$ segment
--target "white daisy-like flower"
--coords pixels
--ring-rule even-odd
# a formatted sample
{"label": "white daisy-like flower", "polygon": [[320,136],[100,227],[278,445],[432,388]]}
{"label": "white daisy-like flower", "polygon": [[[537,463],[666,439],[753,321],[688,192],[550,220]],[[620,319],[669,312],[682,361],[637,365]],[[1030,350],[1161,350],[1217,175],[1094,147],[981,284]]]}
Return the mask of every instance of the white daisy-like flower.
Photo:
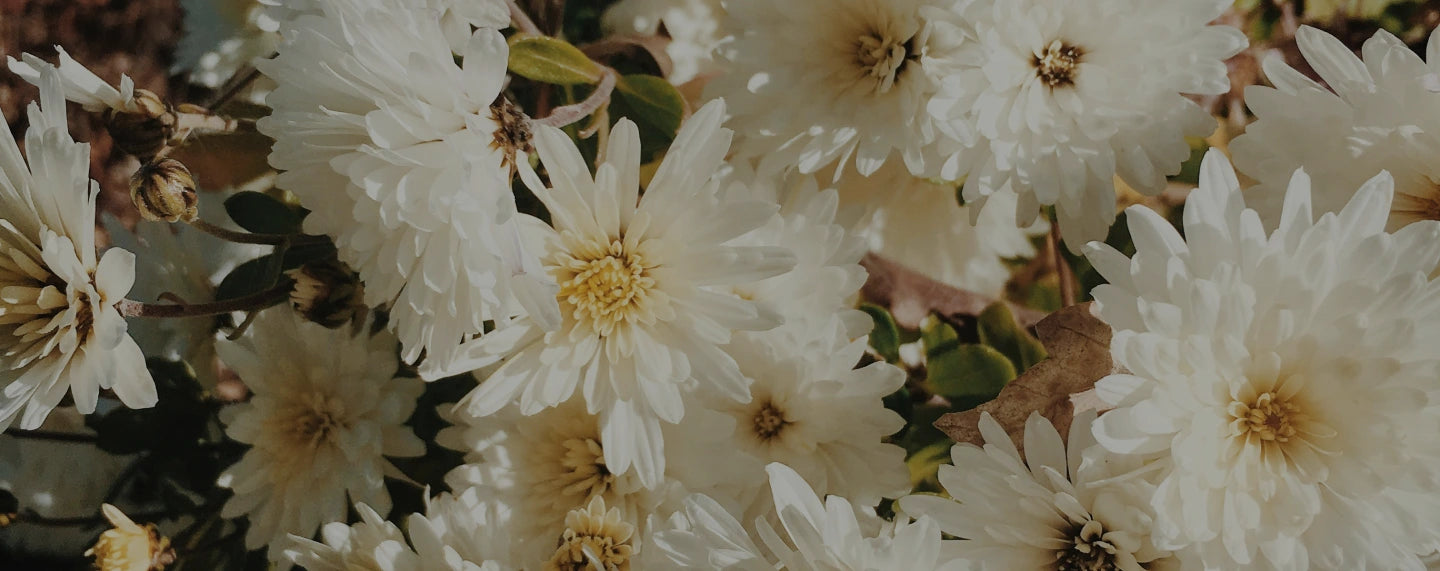
{"label": "white daisy-like flower", "polygon": [[905,373],[889,363],[878,362],[856,369],[867,348],[868,337],[852,340],[840,319],[832,319],[829,323],[820,325],[804,340],[778,340],[770,336],[738,335],[726,349],[752,381],[750,402],[718,401],[711,406],[734,419],[736,429],[730,445],[763,461],[784,463],[805,478],[819,494],[843,496],[863,505],[874,505],[883,497],[897,497],[911,489],[903,448],[883,441],[904,427],[904,419],[884,406],[882,399],[904,385]]}
{"label": "white daisy-like flower", "polygon": [[831,2],[751,0],[727,1],[726,31],[732,36],[718,49],[725,72],[707,84],[707,97],[723,97],[731,102],[732,125],[742,137],[736,149],[743,156],[760,158],[761,172],[776,172],[796,165],[802,173],[811,174],[833,163],[852,164],[865,176],[872,173],[888,160],[902,160],[912,173],[928,173],[939,168],[937,158],[949,153],[966,140],[963,123],[940,127],[926,110],[940,88],[931,68],[955,54],[963,36],[929,26],[925,10],[946,4],[938,0],[839,0]]}
{"label": "white daisy-like flower", "polygon": [[[471,36],[472,27],[505,28],[509,21],[509,12],[504,0],[407,0],[402,5],[428,10],[443,32],[445,38],[456,52],[461,52]],[[334,2],[334,0],[252,0],[262,7],[256,21],[256,27],[267,32],[277,32],[286,24],[306,15],[317,15],[325,12],[324,4]],[[382,5],[384,1],[358,0],[371,6]],[[353,3],[357,0],[346,0]]]}
{"label": "white daisy-like flower", "polygon": [[[131,231],[116,219],[107,215],[102,218],[112,245],[136,253],[136,282],[129,295],[140,302],[154,302],[167,292],[191,303],[215,301],[215,289],[223,278],[240,263],[267,253],[268,246],[238,244],[223,240],[186,225],[166,225],[141,222]],[[131,318],[128,325],[130,333],[145,355],[183,361],[193,368],[197,378],[207,387],[213,387],[217,381],[218,371],[215,366],[215,339],[216,323],[214,315],[168,319]],[[213,193],[199,203],[201,218],[226,227],[233,226],[223,210],[224,193]]]}
{"label": "white daisy-like flower", "polygon": [[497,505],[481,502],[472,490],[457,494],[444,494],[428,500],[425,514],[413,513],[405,521],[409,541],[396,525],[387,521],[367,504],[355,505],[361,521],[351,525],[338,522],[327,523],[321,530],[322,543],[292,535],[284,554],[289,561],[313,571],[349,571],[355,569],[382,571],[509,571],[521,568],[510,563],[505,511]]}
{"label": "white daisy-like flower", "polygon": [[643,535],[646,517],[651,514],[668,514],[678,508],[680,499],[693,492],[708,492],[723,498],[738,497],[748,475],[759,472],[760,464],[728,448],[735,425],[729,418],[703,409],[691,411],[683,423],[667,426],[666,439],[675,443],[664,450],[670,457],[664,478],[657,484],[645,486],[633,471],[620,471],[613,468],[612,447],[602,433],[599,418],[586,412],[584,402],[578,398],[532,415],[524,415],[513,405],[486,416],[470,417],[462,407],[446,416],[458,425],[442,431],[436,439],[442,445],[466,452],[465,463],[448,474],[445,481],[454,489],[475,489],[487,500],[498,501],[511,512],[507,525],[512,530],[516,561],[538,561],[552,557],[565,530],[569,513],[600,497]]}
{"label": "white daisy-like flower", "polygon": [[602,16],[602,25],[608,33],[630,33],[655,36],[663,30],[670,40],[665,46],[665,51],[672,63],[672,69],[666,79],[677,85],[718,72],[713,53],[722,39],[721,26],[724,10],[721,0],[622,0],[611,5]]}
{"label": "white daisy-like flower", "polygon": [[657,568],[720,569],[743,571],[872,571],[961,570],[943,554],[940,527],[926,516],[912,522],[904,517],[873,532],[857,518],[855,507],[843,497],[831,495],[822,501],[798,473],[781,463],[773,463],[766,467],[781,526],[778,530],[770,521],[758,517],[749,530],[713,499],[699,494],[686,498],[684,511],[671,518],[669,529],[653,534],[653,550],[645,555]]}
{"label": "white daisy-like flower", "polygon": [[1440,33],[1431,33],[1426,62],[1412,52],[1402,41],[1383,29],[1364,43],[1362,61],[1337,39],[1324,32],[1307,26],[1300,29],[1296,38],[1302,54],[1329,87],[1323,86],[1284,64],[1279,56],[1266,59],[1262,66],[1274,87],[1252,86],[1246,89],[1246,103],[1258,118],[1230,146],[1237,169],[1259,182],[1247,192],[1247,201],[1272,224],[1279,218],[1286,188],[1295,169],[1303,168],[1312,178],[1313,207],[1319,212],[1339,212],[1363,183],[1383,170],[1395,178],[1395,194],[1387,229],[1393,231],[1418,220],[1440,220],[1440,166],[1432,159],[1440,153],[1440,94],[1428,89],[1426,80],[1440,75]]}
{"label": "white daisy-like flower", "polygon": [[1116,216],[1115,175],[1142,193],[1158,193],[1191,153],[1186,136],[1207,136],[1217,127],[1214,118],[1182,94],[1210,95],[1229,91],[1225,60],[1248,45],[1244,34],[1232,27],[1207,25],[1233,3],[1226,0],[1081,0],[1057,4],[1044,0],[970,0],[954,11],[934,11],[937,27],[952,27],[969,38],[946,74],[942,93],[932,102],[931,111],[946,118],[963,117],[974,127],[978,143],[948,160],[940,175],[954,181],[965,175],[964,201],[979,208],[990,195],[1008,188],[1018,193],[1020,223],[1033,219],[1041,205],[1055,205],[1066,243],[1074,247],[1103,238]]}
{"label": "white daisy-like flower", "polygon": [[135,280],[135,256],[117,247],[97,256],[95,242],[95,212],[98,184],[89,179],[89,144],[76,143],[68,133],[60,75],[52,67],[39,68],[41,102],[28,107],[29,127],[24,139],[27,155],[23,157],[14,138],[0,135],[0,340],[0,432],[18,418],[21,429],[37,429],[68,392],[82,415],[94,412],[101,389],[110,389],[129,408],[143,408],[155,405],[158,395],[140,349],[127,332],[125,320],[117,309]]}
{"label": "white daisy-like flower", "polygon": [[782,209],[765,224],[740,237],[735,244],[780,246],[790,249],[796,257],[796,267],[782,274],[758,281],[733,285],[731,290],[743,298],[761,303],[781,316],[785,322],[779,327],[763,332],[747,333],[786,341],[813,337],[816,328],[827,328],[836,317],[844,321],[852,339],[866,334],[874,326],[871,317],[855,308],[859,291],[866,279],[866,270],[858,263],[866,252],[864,241],[838,222],[839,199],[835,189],[820,190],[814,177],[809,175],[769,176],[757,175],[747,162],[727,164],[724,187],[728,198],[750,198],[779,203]]}
{"label": "white daisy-like flower", "polygon": [[534,229],[544,237],[542,263],[559,285],[558,299],[564,322],[548,333],[529,316],[463,346],[460,356],[449,369],[434,370],[428,360],[422,366],[431,377],[463,372],[508,359],[467,397],[470,415],[490,415],[518,398],[522,414],[533,414],[566,401],[581,388],[589,412],[600,416],[609,465],[616,474],[634,468],[643,484],[656,485],[665,471],[661,423],[679,423],[685,415],[684,395],[701,389],[739,402],[749,401],[748,382],[733,359],[722,350],[734,331],[771,329],[782,320],[757,304],[732,294],[725,288],[777,275],[794,267],[794,255],[782,247],[731,245],[731,241],[771,219],[777,205],[763,201],[719,200],[717,171],[729,147],[730,131],[720,127],[725,111],[723,100],[705,105],[685,123],[642,197],[639,193],[640,147],[636,124],[622,119],[612,131],[605,161],[594,178],[574,143],[559,129],[542,126],[536,132],[536,144],[550,181],[549,187],[522,164],[521,177],[548,209],[554,225]]}
{"label": "white daisy-like flower", "polygon": [[496,27],[480,27],[467,37],[459,63],[433,10],[397,0],[335,0],[315,6],[319,12],[301,14],[281,27],[283,42],[275,59],[256,62],[258,68],[280,85],[265,99],[275,112],[258,122],[259,130],[277,140],[270,156],[271,165],[282,171],[275,184],[294,193],[311,212],[305,219],[305,231],[333,236],[342,260],[357,270],[365,284],[365,302],[371,306],[390,305],[390,325],[402,342],[404,360],[414,363],[422,354],[442,365],[464,339],[485,332],[485,322],[510,317],[523,306],[532,319],[546,327],[558,322],[551,284],[525,270],[538,262],[520,248],[510,174],[515,163],[524,163],[530,136],[525,115],[501,96],[509,48]]}
{"label": "white daisy-like flower", "polygon": [[867,240],[870,250],[941,282],[966,290],[999,297],[1012,273],[1004,260],[1012,258],[1029,258],[1036,254],[1029,235],[1045,230],[1043,223],[1033,228],[1022,228],[1016,225],[1017,196],[1010,192],[997,193],[988,198],[985,207],[959,205],[957,186],[914,177],[901,166],[887,164],[868,178],[851,171],[842,176],[837,186],[842,205],[860,209],[863,213],[854,226],[855,232]]}
{"label": "white daisy-like flower", "polygon": [[962,539],[952,540],[955,555],[976,570],[1030,571],[1065,570],[1152,570],[1174,565],[1168,553],[1154,548],[1149,539],[1153,519],[1148,503],[1154,484],[1123,473],[1139,466],[1107,457],[1090,432],[1094,412],[1078,414],[1071,424],[1067,444],[1049,421],[1034,412],[1026,422],[1023,458],[1003,428],[986,412],[978,423],[986,445],[958,444],[952,448],[953,465],[941,465],[938,479],[950,497],[912,495],[899,500],[905,514],[931,516],[945,533]]}
{"label": "white daisy-like flower", "polygon": [[366,504],[383,513],[389,511],[391,503],[382,478],[396,469],[383,457],[409,457],[424,454],[425,446],[403,423],[408,419],[424,386],[418,379],[397,377],[396,341],[389,333],[351,335],[348,329],[331,330],[301,318],[285,305],[262,311],[239,341],[222,341],[216,346],[222,360],[238,374],[254,395],[249,401],[224,409],[221,414],[229,438],[252,447],[220,476],[218,484],[235,492],[220,512],[225,518],[247,517],[250,525],[244,541],[250,550],[268,545],[272,561],[279,558],[288,533],[309,537],[325,522],[344,519],[349,502]]}
{"label": "white daisy-like flower", "polygon": [[112,110],[119,112],[135,112],[141,110],[135,100],[135,88],[133,80],[127,75],[121,74],[119,86],[112,86],[72,58],[62,47],[57,45],[59,65],[53,65],[31,54],[22,54],[21,61],[7,55],[8,67],[12,72],[33,85],[40,86],[44,75],[43,70],[52,69],[57,70],[63,98],[80,104],[86,111],[97,112]]}
{"label": "white daisy-like flower", "polygon": [[1114,329],[1111,356],[1130,373],[1108,376],[1096,385],[1101,398],[1118,406],[1098,419],[1093,430],[1100,444],[1113,452],[1151,459],[1160,480],[1151,502],[1156,514],[1154,540],[1159,549],[1191,549],[1210,569],[1416,568],[1419,554],[1434,550],[1440,440],[1436,438],[1435,380],[1440,372],[1440,359],[1430,341],[1440,325],[1440,283],[1426,280],[1440,258],[1440,222],[1413,223],[1392,234],[1385,231],[1394,189],[1388,174],[1371,179],[1338,214],[1313,217],[1308,176],[1297,171],[1288,189],[1277,228],[1267,235],[1256,212],[1246,208],[1235,173],[1217,150],[1203,162],[1199,189],[1189,195],[1184,212],[1184,236],[1152,210],[1137,205],[1126,212],[1137,253],[1129,258],[1100,243],[1092,243],[1086,255],[1109,283],[1094,289],[1098,315]]}

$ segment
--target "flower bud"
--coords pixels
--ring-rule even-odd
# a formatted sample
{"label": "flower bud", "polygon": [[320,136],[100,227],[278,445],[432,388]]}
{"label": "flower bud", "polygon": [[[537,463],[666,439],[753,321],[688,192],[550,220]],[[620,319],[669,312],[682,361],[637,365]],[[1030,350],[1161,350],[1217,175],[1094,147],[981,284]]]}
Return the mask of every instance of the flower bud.
{"label": "flower bud", "polygon": [[172,108],[154,93],[143,89],[136,89],[133,101],[138,110],[127,112],[113,109],[106,113],[107,128],[117,148],[146,162],[155,157],[168,143],[175,133],[178,119]]}
{"label": "flower bud", "polygon": [[100,571],[142,571],[161,570],[176,559],[168,538],[161,536],[153,524],[138,525],[112,504],[102,504],[102,511],[114,528],[102,533],[96,543],[85,555],[94,557],[96,569]]}
{"label": "flower bud", "polygon": [[194,220],[197,215],[198,198],[193,177],[183,163],[175,159],[165,158],[143,166],[131,177],[131,199],[145,220],[173,222]]}
{"label": "flower bud", "polygon": [[286,272],[295,282],[290,297],[293,308],[307,319],[329,328],[336,328],[365,313],[366,307],[363,302],[363,287],[357,274],[340,262],[331,260],[306,264]]}

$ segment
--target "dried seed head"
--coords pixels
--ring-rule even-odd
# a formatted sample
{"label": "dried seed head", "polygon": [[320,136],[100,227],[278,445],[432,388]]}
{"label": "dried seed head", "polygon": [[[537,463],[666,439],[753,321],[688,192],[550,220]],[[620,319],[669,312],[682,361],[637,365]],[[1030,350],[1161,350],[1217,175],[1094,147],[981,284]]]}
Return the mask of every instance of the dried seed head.
{"label": "dried seed head", "polygon": [[131,199],[145,220],[171,222],[192,220],[196,219],[198,197],[193,177],[184,164],[174,159],[165,158],[142,166],[131,178]]}
{"label": "dried seed head", "polygon": [[357,274],[342,263],[334,260],[328,260],[306,264],[286,272],[295,282],[290,295],[293,308],[307,319],[329,328],[335,328],[364,315],[366,308],[363,302],[363,286]]}
{"label": "dried seed head", "polygon": [[117,148],[146,162],[155,157],[168,143],[175,134],[178,119],[173,109],[154,92],[138,88],[135,92],[134,102],[139,110],[132,112],[120,112],[113,109],[106,113],[107,128]]}

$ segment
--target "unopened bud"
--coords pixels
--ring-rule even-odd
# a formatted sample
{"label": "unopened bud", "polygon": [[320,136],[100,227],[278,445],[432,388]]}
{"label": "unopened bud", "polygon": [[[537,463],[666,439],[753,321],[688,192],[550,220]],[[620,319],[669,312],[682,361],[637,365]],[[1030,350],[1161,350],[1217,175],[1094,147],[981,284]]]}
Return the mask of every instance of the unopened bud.
{"label": "unopened bud", "polygon": [[145,220],[173,222],[188,221],[196,219],[198,197],[192,175],[180,160],[165,158],[143,166],[131,177],[131,199]]}
{"label": "unopened bud", "polygon": [[363,287],[356,273],[338,261],[325,261],[306,264],[286,272],[295,282],[290,297],[293,308],[307,319],[329,328],[336,328],[365,313],[366,307],[363,302]]}
{"label": "unopened bud", "polygon": [[137,110],[128,112],[111,109],[106,115],[107,129],[117,148],[138,158],[143,162],[147,162],[158,154],[168,143],[176,131],[177,116],[168,104],[151,91],[140,89],[136,89],[133,101]]}
{"label": "unopened bud", "polygon": [[114,528],[102,533],[94,546],[84,554],[95,558],[95,568],[100,571],[143,571],[160,570],[175,561],[175,554],[168,539],[160,535],[154,524],[140,526],[112,505],[102,504],[102,511]]}

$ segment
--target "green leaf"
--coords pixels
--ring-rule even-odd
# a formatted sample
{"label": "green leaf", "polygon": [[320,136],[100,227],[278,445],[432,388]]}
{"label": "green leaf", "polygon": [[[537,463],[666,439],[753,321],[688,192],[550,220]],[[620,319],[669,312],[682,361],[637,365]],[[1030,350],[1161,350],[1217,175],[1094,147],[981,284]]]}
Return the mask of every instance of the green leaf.
{"label": "green leaf", "polygon": [[982,345],[966,344],[933,356],[927,362],[928,377],[925,384],[934,393],[950,399],[957,409],[970,408],[991,400],[1003,389],[1006,384],[1017,376],[1016,368],[1006,356],[993,348]]}
{"label": "green leaf", "polygon": [[860,309],[870,315],[875,325],[869,335],[870,346],[889,363],[896,363],[900,362],[899,350],[900,343],[898,326],[887,310],[874,304],[862,303]]}
{"label": "green leaf", "polygon": [[225,202],[224,206],[231,219],[242,228],[250,232],[268,234],[291,234],[300,232],[301,217],[294,209],[277,199],[264,193],[249,191],[243,191],[230,196]]}
{"label": "green leaf", "polygon": [[621,76],[616,85],[616,92],[624,100],[631,114],[630,118],[639,125],[651,127],[666,137],[672,139],[678,131],[684,116],[685,108],[685,99],[673,85],[663,78],[651,75],[636,74]]}
{"label": "green leaf", "polygon": [[932,315],[926,318],[921,324],[921,340],[927,360],[938,357],[960,345],[958,335],[952,327]]}
{"label": "green leaf", "polygon": [[937,491],[941,489],[938,479],[938,470],[940,466],[950,461],[950,451],[953,444],[948,439],[934,442],[907,457],[906,464],[909,471],[912,487],[924,491]]}
{"label": "green leaf", "polygon": [[982,343],[998,350],[1010,359],[1018,372],[1026,370],[1046,357],[1046,352],[1040,342],[1019,326],[1013,314],[1004,302],[996,302],[987,307],[978,317],[979,336]]}
{"label": "green leaf", "polygon": [[274,285],[277,279],[275,255],[272,254],[253,259],[236,266],[230,273],[225,276],[215,290],[216,301],[236,298],[260,292]]}
{"label": "green leaf", "polygon": [[561,85],[595,84],[603,77],[603,68],[591,60],[576,47],[563,40],[551,37],[517,34],[509,39],[510,49],[508,63],[510,71],[525,78],[540,82]]}

